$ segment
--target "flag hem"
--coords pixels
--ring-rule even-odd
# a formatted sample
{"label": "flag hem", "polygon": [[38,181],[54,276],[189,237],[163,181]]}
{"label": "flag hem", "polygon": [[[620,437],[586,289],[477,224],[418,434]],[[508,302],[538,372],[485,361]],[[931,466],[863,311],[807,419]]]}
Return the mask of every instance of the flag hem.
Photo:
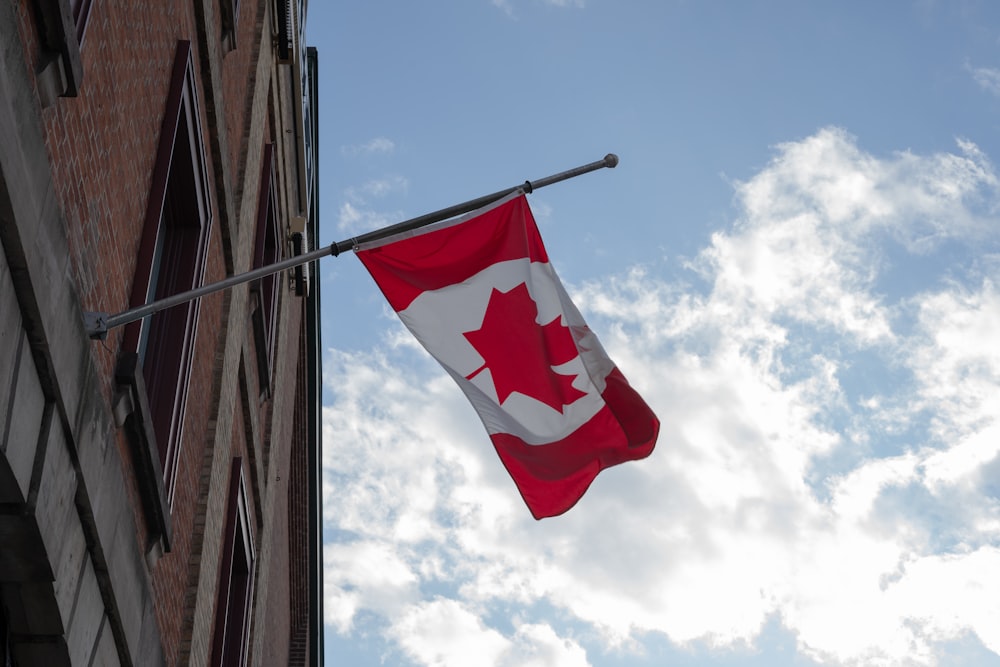
{"label": "flag hem", "polygon": [[499,207],[513,200],[526,194],[523,189],[518,189],[503,197],[482,207],[465,214],[430,224],[410,230],[403,231],[386,237],[358,244],[352,248],[355,252],[377,248],[396,242],[430,233],[462,224],[491,210]]}

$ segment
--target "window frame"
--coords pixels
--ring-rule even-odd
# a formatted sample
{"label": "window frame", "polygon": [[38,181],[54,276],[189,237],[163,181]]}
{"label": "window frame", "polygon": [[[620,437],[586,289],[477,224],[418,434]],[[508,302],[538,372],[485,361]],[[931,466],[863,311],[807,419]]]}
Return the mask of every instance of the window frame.
{"label": "window frame", "polygon": [[58,97],[77,97],[82,84],[83,72],[81,53],[88,22],[95,0],[32,0],[37,19],[42,52],[40,66],[36,74],[42,106],[47,107],[55,103]]}
{"label": "window frame", "polygon": [[[211,664],[220,667],[242,667],[246,664],[249,650],[256,561],[253,526],[248,499],[242,457],[236,456],[232,462],[218,583],[215,621],[213,636]],[[234,572],[240,576],[234,580]]]}
{"label": "window frame", "polygon": [[79,46],[82,48],[84,41],[86,29],[95,0],[69,0],[76,31],[76,35]]}
{"label": "window frame", "polygon": [[[272,274],[253,281],[250,288],[254,306],[252,321],[255,343],[261,396],[269,396],[276,344],[278,311],[280,291],[280,275]],[[253,269],[273,264],[281,260],[283,247],[280,231],[282,227],[279,220],[275,172],[274,143],[266,143],[263,150],[262,165],[254,246]]]}
{"label": "window frame", "polygon": [[[178,41],[132,286],[130,307],[137,307],[161,297],[202,285],[205,273],[213,216],[208,164],[204,145],[191,42]],[[201,301],[196,299],[126,325],[122,340],[118,379],[131,394],[133,424],[129,430],[137,449],[136,468],[154,534],[162,534],[164,517],[169,517],[174,496]],[[149,345],[159,348],[151,355]]]}

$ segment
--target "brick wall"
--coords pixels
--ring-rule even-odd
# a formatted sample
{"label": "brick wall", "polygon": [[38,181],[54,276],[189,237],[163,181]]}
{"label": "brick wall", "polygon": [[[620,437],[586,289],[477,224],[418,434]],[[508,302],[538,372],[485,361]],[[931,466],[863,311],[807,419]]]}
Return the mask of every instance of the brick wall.
{"label": "brick wall", "polygon": [[[86,74],[77,98],[63,100],[43,110],[42,115],[56,192],[65,220],[77,288],[84,308],[114,312],[127,308],[146,209],[177,41],[191,40],[196,62],[200,57],[193,4],[186,2],[97,3],[81,53]],[[156,561],[150,570],[156,615],[168,664],[175,664],[181,639],[181,627],[201,456],[211,411],[213,357],[222,322],[221,294],[202,298],[197,339],[172,517],[174,536],[171,552]],[[129,443],[121,431],[116,439],[135,513],[138,544],[146,545],[145,517],[140,508]],[[221,247],[218,206],[214,206],[205,280],[210,283],[226,276]],[[111,380],[121,331],[113,331],[105,345],[92,347],[101,376]],[[207,121],[204,93],[199,98],[205,144],[215,128]],[[103,385],[109,403],[115,386],[108,380]],[[211,179],[214,175],[211,154],[207,164]]]}
{"label": "brick wall", "polygon": [[[245,457],[258,558],[251,655],[255,664],[282,664],[289,658],[292,633],[301,641],[301,576],[306,572],[299,543],[303,526],[290,518],[305,515],[297,475],[301,475],[301,343],[302,306],[279,275],[279,329],[274,368],[275,395],[261,399],[246,286],[202,298],[172,507],[170,551],[161,554],[151,538],[130,440],[116,422],[114,370],[119,358],[122,330],[112,330],[104,343],[74,342],[72,354],[41,335],[30,336],[45,404],[68,431],[53,432],[63,476],[82,485],[69,512],[83,560],[74,573],[57,568],[51,591],[93,591],[94,612],[70,639],[52,640],[68,652],[71,664],[118,659],[127,664],[204,664],[211,648],[230,461],[235,456]],[[76,320],[67,335],[79,336],[82,311],[120,312],[128,307],[178,39],[191,41],[213,216],[207,252],[205,283],[248,268],[251,261],[262,145],[271,140],[283,141],[292,102],[280,100],[282,71],[272,58],[268,4],[241,2],[235,49],[227,48],[220,33],[218,3],[167,0],[155,3],[95,2],[80,54],[84,73],[78,95],[45,104],[37,86],[18,89],[31,96],[39,120],[38,165],[47,162],[49,172],[36,180],[39,200],[53,205],[42,222],[46,233],[64,240],[49,264],[66,270],[30,269],[35,281],[14,308],[36,299],[40,313],[26,313],[25,328],[47,326],[48,310]],[[30,81],[44,63],[35,0],[16,0],[9,8],[23,52],[23,70],[14,78]],[[51,279],[75,299],[72,309],[55,307],[39,277]],[[283,192],[294,188],[289,146],[277,151]],[[283,231],[291,213],[283,208],[280,217]]]}

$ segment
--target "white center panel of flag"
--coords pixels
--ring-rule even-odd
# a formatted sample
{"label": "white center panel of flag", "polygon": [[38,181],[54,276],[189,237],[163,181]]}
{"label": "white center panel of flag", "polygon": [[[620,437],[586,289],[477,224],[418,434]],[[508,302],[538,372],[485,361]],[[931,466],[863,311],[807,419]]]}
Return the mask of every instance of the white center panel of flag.
{"label": "white center panel of flag", "polygon": [[[561,285],[550,264],[530,261],[526,258],[496,263],[461,283],[422,293],[399,316],[405,324],[452,376],[478,410],[489,433],[510,433],[530,444],[542,444],[568,436],[595,415],[604,405],[601,395],[605,387],[605,379],[613,366]],[[581,355],[553,368],[553,372],[573,377],[572,386],[585,395],[558,409],[515,390],[500,404],[492,373],[484,366],[485,360],[464,334],[481,329],[493,290],[507,293],[524,284],[538,311],[536,323],[541,326],[560,316],[576,342]]]}

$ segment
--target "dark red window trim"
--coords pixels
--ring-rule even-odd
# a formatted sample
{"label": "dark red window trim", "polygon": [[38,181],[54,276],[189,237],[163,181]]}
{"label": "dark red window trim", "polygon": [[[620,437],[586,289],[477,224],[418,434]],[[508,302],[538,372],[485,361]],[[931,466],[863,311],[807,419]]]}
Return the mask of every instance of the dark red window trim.
{"label": "dark red window trim", "polygon": [[256,557],[252,524],[241,457],[235,457],[232,464],[223,545],[220,568],[215,628],[213,637],[211,664],[215,666],[240,667],[246,664],[249,644]]}
{"label": "dark red window trim", "polygon": [[[182,41],[178,43],[137,262],[130,305],[134,307],[200,285],[204,276],[212,218],[208,170],[202,136],[191,42]],[[199,312],[199,301],[195,300],[158,313],[125,327],[122,346],[123,353],[136,355],[144,377],[152,426],[150,430],[155,436],[168,511],[173,497]]]}

